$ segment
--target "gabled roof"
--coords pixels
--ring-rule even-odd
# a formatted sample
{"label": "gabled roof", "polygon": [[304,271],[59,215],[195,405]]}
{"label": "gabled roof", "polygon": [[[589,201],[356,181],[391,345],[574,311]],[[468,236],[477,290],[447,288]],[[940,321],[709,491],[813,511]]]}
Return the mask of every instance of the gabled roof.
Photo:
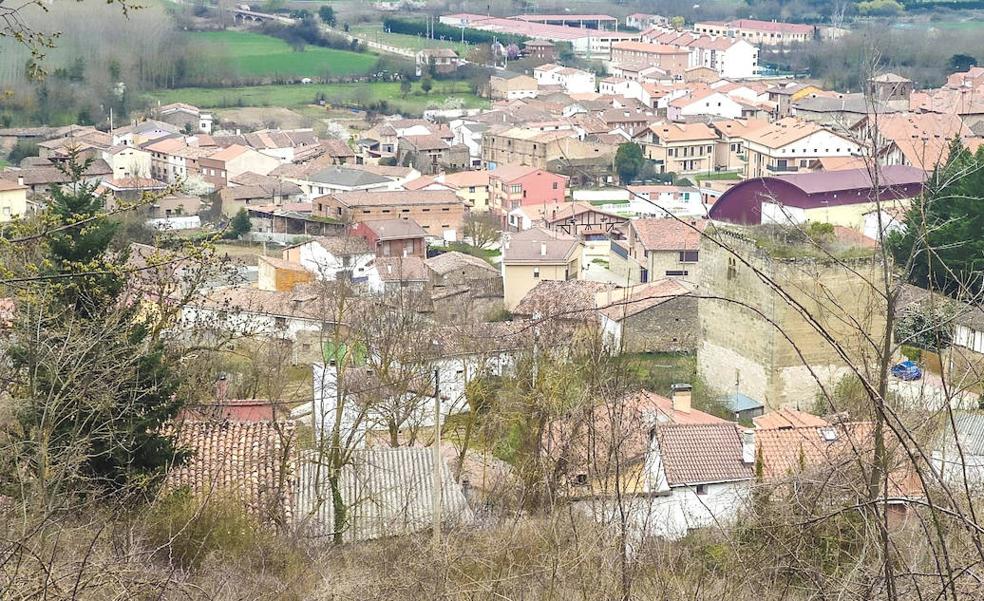
{"label": "gabled roof", "polygon": [[386,184],[392,180],[387,177],[359,169],[355,169],[344,166],[329,166],[303,177],[305,180],[324,184],[351,188]]}
{"label": "gabled roof", "polygon": [[580,243],[576,238],[538,228],[535,228],[511,235],[503,250],[502,263],[507,264],[560,264],[569,262]]}
{"label": "gabled roof", "polygon": [[708,223],[704,220],[680,220],[673,218],[654,218],[652,219],[638,219],[630,221],[630,225],[635,231],[639,241],[646,251],[675,251],[698,250],[701,236]]}
{"label": "gabled roof", "polygon": [[[351,461],[341,472],[338,485],[342,499],[348,509],[346,519],[350,526],[341,535],[348,542],[390,537],[425,530],[433,525],[433,476],[436,470],[431,448],[401,447],[358,450],[353,452]],[[303,456],[300,469],[296,515],[305,536],[330,540],[335,531],[333,504],[324,500],[332,495],[326,476],[326,466],[320,465],[316,452]],[[446,524],[471,521],[472,514],[449,466],[442,458],[441,475],[442,516]]]}
{"label": "gabled roof", "polygon": [[691,294],[694,290],[693,285],[675,278],[661,278],[650,282],[627,288],[618,289],[601,308],[601,312],[610,319],[617,321],[622,320],[680,297]]}
{"label": "gabled roof", "polygon": [[416,256],[408,256],[406,257],[376,257],[375,262],[375,268],[381,280],[385,282],[429,282],[429,272],[423,259]]}
{"label": "gabled roof", "polygon": [[326,196],[331,198],[343,205],[350,208],[366,206],[432,205],[453,204],[462,204],[462,200],[451,190],[421,190],[419,191],[361,191],[333,193]]}
{"label": "gabled roof", "polygon": [[475,268],[487,271],[490,277],[497,277],[500,271],[484,260],[478,257],[456,251],[450,251],[428,258],[425,262],[431,270],[440,275],[444,275],[453,271],[469,268]]}
{"label": "gabled roof", "polygon": [[827,421],[820,417],[815,416],[811,414],[789,408],[784,408],[770,412],[758,417],[753,418],[753,423],[758,430],[804,427],[824,427],[830,425]]}
{"label": "gabled roof", "polygon": [[423,238],[427,236],[427,232],[415,221],[410,219],[381,219],[362,222],[362,226],[371,231],[380,240],[388,240],[414,238]]}
{"label": "gabled roof", "polygon": [[709,127],[703,123],[667,123],[664,122],[651,124],[648,130],[654,133],[664,142],[678,142],[691,141],[714,140],[717,138],[717,134]]}
{"label": "gabled roof", "polygon": [[742,444],[738,428],[732,423],[714,424],[661,424],[653,428],[663,470],[669,487],[750,480],[754,475],[752,464],[742,462]]}
{"label": "gabled roof", "polygon": [[278,424],[268,421],[243,422],[223,420],[219,421],[185,421],[176,425],[177,447],[190,450],[191,454],[186,462],[170,469],[165,480],[164,491],[173,491],[183,488],[189,489],[193,495],[203,497],[229,497],[240,503],[248,512],[262,520],[279,521],[291,518],[296,462],[294,451],[294,425],[291,421]]}

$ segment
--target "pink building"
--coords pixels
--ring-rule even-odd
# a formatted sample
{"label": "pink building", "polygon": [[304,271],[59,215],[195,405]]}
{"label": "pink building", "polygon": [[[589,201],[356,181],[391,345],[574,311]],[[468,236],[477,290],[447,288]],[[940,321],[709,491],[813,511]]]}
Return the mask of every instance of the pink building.
{"label": "pink building", "polygon": [[565,202],[568,177],[532,167],[510,164],[501,164],[495,169],[489,172],[489,180],[491,199],[491,207],[503,214],[522,206],[556,204]]}

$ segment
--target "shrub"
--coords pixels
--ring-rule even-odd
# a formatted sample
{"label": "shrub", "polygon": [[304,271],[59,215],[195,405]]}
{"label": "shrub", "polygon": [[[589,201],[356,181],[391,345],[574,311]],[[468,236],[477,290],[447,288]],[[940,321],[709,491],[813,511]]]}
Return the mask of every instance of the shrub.
{"label": "shrub", "polygon": [[179,566],[185,569],[197,567],[212,553],[220,552],[231,557],[245,557],[262,533],[259,524],[244,512],[241,503],[227,498],[214,498],[203,503],[185,491],[178,491],[165,498],[152,509],[147,518],[146,531],[148,538],[168,554],[169,558]]}

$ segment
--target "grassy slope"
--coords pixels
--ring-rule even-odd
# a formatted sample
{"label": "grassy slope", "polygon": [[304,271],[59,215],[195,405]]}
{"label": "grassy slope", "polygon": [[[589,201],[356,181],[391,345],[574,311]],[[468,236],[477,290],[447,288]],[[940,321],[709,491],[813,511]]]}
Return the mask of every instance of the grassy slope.
{"label": "grassy slope", "polygon": [[434,40],[428,40],[418,36],[394,33],[387,33],[383,31],[381,22],[352,25],[350,30],[352,34],[369,40],[391,45],[396,47],[417,50],[428,48],[451,48],[460,54],[466,54],[470,48],[469,44],[454,41]]}
{"label": "grassy slope", "polygon": [[[329,103],[364,103],[372,101],[387,100],[397,110],[418,113],[431,106],[439,106],[448,97],[460,98],[467,107],[487,106],[486,101],[469,93],[465,84],[459,82],[455,85],[436,82],[430,95],[409,95],[405,100],[401,96],[398,82],[377,82],[376,83],[346,84],[279,85],[220,88],[185,88],[159,91],[151,95],[163,103],[176,102],[185,102],[205,108],[240,106],[272,106],[295,107],[314,103],[317,93],[324,93]],[[419,92],[419,85],[414,84],[414,92]]]}
{"label": "grassy slope", "polygon": [[236,73],[242,76],[262,77],[275,75],[305,77],[321,77],[329,74],[337,76],[366,73],[377,61],[377,56],[307,45],[303,51],[296,52],[284,41],[273,37],[255,33],[232,31],[215,32],[197,32],[188,34],[191,40],[202,46],[205,51],[214,46],[218,55],[227,57]]}

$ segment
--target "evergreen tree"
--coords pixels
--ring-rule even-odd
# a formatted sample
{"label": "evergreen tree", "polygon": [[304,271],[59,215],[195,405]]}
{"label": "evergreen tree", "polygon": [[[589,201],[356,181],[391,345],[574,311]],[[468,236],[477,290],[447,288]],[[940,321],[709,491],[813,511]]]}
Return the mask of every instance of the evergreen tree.
{"label": "evergreen tree", "polygon": [[252,225],[245,207],[240,209],[233,218],[230,224],[231,230],[236,238],[240,238],[251,230]]}
{"label": "evergreen tree", "polygon": [[956,139],[951,145],[948,160],[933,173],[926,185],[923,198],[913,203],[906,215],[904,232],[894,232],[887,237],[887,243],[899,265],[911,264],[909,275],[910,282],[921,287],[931,287],[953,296],[969,296],[978,298],[984,288],[981,281],[984,276],[984,146],[973,155]]}
{"label": "evergreen tree", "polygon": [[615,168],[619,176],[620,181],[624,184],[631,182],[638,174],[642,169],[645,159],[640,146],[634,143],[624,143],[618,147],[615,158]]}
{"label": "evergreen tree", "polygon": [[161,480],[168,465],[183,458],[164,429],[183,406],[178,391],[181,384],[176,359],[160,341],[151,338],[149,324],[140,304],[127,295],[126,254],[110,250],[117,226],[104,215],[103,198],[95,194],[95,186],[82,181],[87,164],[71,158],[66,169],[73,183],[51,189],[51,201],[41,220],[44,231],[33,251],[38,254],[40,266],[32,280],[17,293],[17,316],[9,357],[17,375],[13,393],[19,427],[21,461],[46,499],[53,500],[76,493],[145,493]]}

